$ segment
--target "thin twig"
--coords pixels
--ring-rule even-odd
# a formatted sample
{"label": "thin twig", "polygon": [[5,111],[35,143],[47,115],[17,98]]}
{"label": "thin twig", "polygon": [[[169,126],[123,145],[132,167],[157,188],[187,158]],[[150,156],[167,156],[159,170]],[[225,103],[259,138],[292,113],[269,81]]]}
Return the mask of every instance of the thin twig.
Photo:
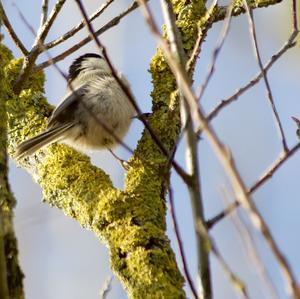
{"label": "thin twig", "polygon": [[[57,1],[48,18],[46,22],[39,29],[34,42],[31,50],[24,60],[23,66],[18,78],[14,86],[14,90],[15,94],[19,94],[22,89],[24,83],[27,79],[34,65],[37,58],[44,48],[40,45],[44,45],[44,41],[47,36],[50,29],[63,6],[66,0],[57,0]],[[15,5],[18,11],[21,18],[23,19],[23,15],[21,13],[20,9]]]}
{"label": "thin twig", "polygon": [[[223,100],[214,108],[212,110],[208,115],[207,117],[208,121],[210,121],[216,117],[219,113],[224,108],[229,105],[233,102],[237,100],[242,94],[251,88],[258,83],[263,76],[263,72],[259,72],[259,74],[257,75],[248,83],[242,87],[232,95],[229,97]],[[279,51],[272,56],[267,64],[263,67],[264,72],[267,72],[280,57],[288,50],[296,45],[296,38],[298,35],[298,29],[296,30],[294,29],[290,36],[288,40],[282,47]],[[200,126],[197,131],[198,135],[199,134],[201,130]]]}
{"label": "thin twig", "polygon": [[249,30],[251,35],[253,46],[253,47],[258,64],[261,71],[266,88],[267,92],[267,96],[272,109],[273,115],[275,117],[275,121],[277,128],[279,131],[279,135],[281,139],[284,152],[288,152],[288,148],[284,132],[280,118],[276,107],[268,78],[267,73],[264,69],[259,49],[258,44],[255,25],[252,11],[249,7],[247,1],[243,0],[245,8],[247,13],[249,26]]}
{"label": "thin twig", "polygon": [[[201,24],[206,23],[204,30],[200,27],[199,27],[197,40],[193,49],[191,57],[188,62],[186,68],[189,72],[191,64],[193,65],[200,52],[202,42],[204,39],[209,28],[216,22],[224,20],[228,15],[228,10],[229,6],[220,6],[217,4],[218,0],[214,0],[211,6],[207,11],[204,17],[198,22]],[[237,16],[246,12],[241,1],[234,0],[232,3],[233,6],[232,11],[232,16]],[[283,0],[275,0],[271,2],[269,1],[263,2],[249,1],[249,6],[253,9],[257,8],[276,4],[281,2]]]}
{"label": "thin twig", "polygon": [[41,14],[40,27],[42,27],[45,23],[47,19],[48,12],[49,2],[48,0],[43,0],[42,5],[42,10]]}
{"label": "thin twig", "polygon": [[[215,23],[219,21],[221,21],[225,19],[227,14],[228,8],[227,6],[216,6],[213,15],[212,22]],[[281,2],[282,2],[282,0],[264,1],[255,0],[253,1],[249,1],[249,6],[253,9],[255,9],[261,7],[265,7],[277,4]],[[233,3],[233,7],[232,16],[237,16],[246,12],[242,1],[236,0]]]}
{"label": "thin twig", "polygon": [[[209,26],[205,26],[207,30],[203,32],[203,31],[200,25],[199,24],[198,31],[198,36],[196,41],[191,55],[186,65],[186,69],[189,73],[190,72],[192,68],[192,66],[194,66],[199,55],[200,54],[201,46]],[[205,16],[202,18],[200,23],[204,22],[206,23],[210,23],[216,8],[218,0],[214,0],[210,7],[206,12]]]}
{"label": "thin twig", "polygon": [[0,17],[2,20],[3,24],[5,27],[10,36],[14,43],[24,56],[27,56],[29,52],[28,51],[22,42],[17,35],[12,26],[5,12],[4,8],[2,4],[2,1],[0,1]]}
{"label": "thin twig", "polygon": [[[255,192],[257,190],[265,183],[270,179],[271,179],[278,169],[290,158],[300,149],[300,143],[299,143],[294,146],[286,153],[285,153],[274,162],[273,163],[255,183],[248,189],[248,193],[251,194]],[[223,211],[207,221],[207,225],[209,229],[210,229],[221,220],[223,219],[238,207],[241,204],[237,201],[234,201]]]}
{"label": "thin twig", "polygon": [[[45,48],[48,49],[52,48],[64,42],[73,36],[83,28],[84,28],[85,23],[84,20],[81,20],[81,22],[75,26],[70,30],[58,38],[50,42],[45,44]],[[100,16],[101,16],[104,11],[108,8],[110,4],[112,4],[114,0],[108,0],[100,6],[94,14],[89,17],[89,22],[91,22]]]}
{"label": "thin twig", "polygon": [[[52,60],[48,60],[36,66],[35,70],[40,70],[45,68],[63,59],[85,45],[93,39],[90,35],[68,49],[62,53],[54,57],[53,58]],[[115,17],[95,32],[95,35],[98,36],[102,34],[113,27],[119,24],[120,21],[126,16],[133,11],[139,6],[135,0],[129,7],[120,14],[119,15]]]}
{"label": "thin twig", "polygon": [[199,93],[197,97],[199,102],[201,101],[202,97],[207,86],[214,72],[217,58],[223,46],[229,31],[232,14],[233,4],[232,2],[228,7],[227,13],[221,35],[217,44],[212,53],[212,59],[205,79],[203,83],[200,87],[199,89]]}
{"label": "thin twig", "polygon": [[113,276],[111,275],[110,275],[105,279],[104,283],[101,288],[100,293],[100,299],[106,299],[110,291],[111,291],[112,285]]}
{"label": "thin twig", "polygon": [[228,264],[221,254],[217,246],[213,240],[211,238],[211,250],[218,261],[221,265],[225,273],[228,277],[229,278],[234,289],[237,290],[240,295],[245,299],[250,299],[247,290],[245,283],[231,270]]}
{"label": "thin twig", "polygon": [[[223,257],[220,253],[215,242],[208,232],[203,222],[199,219],[198,225],[198,229],[205,238],[203,241],[207,247],[212,253],[221,265],[225,273],[229,278],[234,289],[246,299],[249,299],[245,284],[242,280],[235,275]],[[175,233],[179,248],[180,252],[180,256],[182,261],[185,274],[189,284],[192,284],[192,280],[189,273],[188,269],[182,241],[180,234],[178,225],[177,218],[174,207],[173,192],[170,186],[169,191],[170,209],[171,215],[171,219],[174,227]],[[196,292],[192,290],[193,294],[196,299],[198,295]]]}
{"label": "thin twig", "polygon": [[[201,285],[199,289],[203,290],[202,296],[207,299],[212,298],[212,293],[211,274],[209,262],[209,253],[208,249],[205,245],[205,238],[198,229],[198,221],[204,222],[204,217],[203,202],[200,183],[200,175],[198,153],[198,148],[197,137],[194,131],[193,123],[191,119],[190,111],[185,99],[181,92],[179,92],[181,118],[182,126],[185,130],[186,145],[186,164],[190,178],[189,184],[187,184],[191,201],[196,237],[198,261],[198,280]],[[173,56],[183,68],[186,66],[186,55],[183,48],[180,34],[176,25],[172,5],[169,0],[161,0],[161,5],[167,33],[168,38]],[[149,10],[149,14],[153,22],[153,16]],[[180,81],[179,77],[176,81]]]}
{"label": "thin twig", "polygon": [[[268,289],[270,293],[272,298],[280,299],[276,289],[276,288],[270,276],[268,271],[263,264],[263,262],[260,257],[249,227],[248,226],[240,214],[238,210],[236,210],[236,213],[232,213],[230,219],[237,231],[243,245],[246,253],[249,258],[250,262],[252,261],[251,265],[255,265],[257,270]],[[224,199],[227,204],[229,198],[227,190],[223,188]]]}
{"label": "thin twig", "polygon": [[298,32],[298,24],[297,9],[297,2],[296,0],[292,0],[292,8],[293,24],[293,29]]}
{"label": "thin twig", "polygon": [[[288,39],[285,43],[279,50],[276,54],[273,55],[263,69],[265,73],[270,69],[277,60],[288,50],[296,45],[296,39],[299,33],[297,18],[297,5],[296,0],[292,0],[292,22],[293,28],[291,33]],[[207,118],[210,121],[217,116],[222,109],[230,104],[234,101],[246,91],[252,87],[259,82],[259,81],[263,76],[263,72],[261,72],[252,79],[249,83],[242,87],[235,93],[227,99],[221,101],[209,114]],[[196,131],[199,133],[201,128]]]}
{"label": "thin twig", "polygon": [[192,292],[195,299],[196,299],[200,298],[198,297],[196,289],[194,285],[190,274],[189,271],[186,258],[180,233],[178,225],[177,220],[174,203],[173,195],[173,191],[170,185],[169,187],[169,192],[170,212],[172,221],[175,234],[179,249],[180,256],[183,268],[184,273],[188,284]]}

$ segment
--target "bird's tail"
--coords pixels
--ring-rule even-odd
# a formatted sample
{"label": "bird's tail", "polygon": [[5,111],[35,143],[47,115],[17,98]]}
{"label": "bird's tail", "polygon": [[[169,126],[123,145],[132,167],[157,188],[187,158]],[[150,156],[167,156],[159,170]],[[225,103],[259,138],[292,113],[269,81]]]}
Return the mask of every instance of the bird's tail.
{"label": "bird's tail", "polygon": [[15,156],[16,159],[20,159],[33,154],[38,150],[43,147],[52,143],[58,141],[63,137],[64,133],[72,127],[74,126],[74,123],[67,123],[67,124],[56,127],[51,128],[41,133],[34,137],[23,142],[17,146]]}

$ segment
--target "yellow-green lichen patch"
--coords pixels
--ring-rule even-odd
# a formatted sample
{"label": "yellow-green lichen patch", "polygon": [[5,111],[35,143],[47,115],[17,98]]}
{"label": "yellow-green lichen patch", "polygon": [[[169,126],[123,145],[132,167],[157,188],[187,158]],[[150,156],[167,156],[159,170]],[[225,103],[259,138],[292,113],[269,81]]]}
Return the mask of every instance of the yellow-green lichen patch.
{"label": "yellow-green lichen patch", "polygon": [[107,222],[107,224],[104,228],[103,232],[106,236],[109,242],[114,246],[118,248],[123,252],[133,252],[136,248],[141,246],[146,248],[155,245],[162,247],[165,240],[164,230],[159,227],[156,223],[152,223],[149,219],[143,219],[142,215],[137,215],[133,217],[127,213],[123,218],[117,221],[113,222]]}
{"label": "yellow-green lichen patch", "polygon": [[13,60],[13,56],[11,51],[5,46],[1,43],[0,44],[0,54],[2,66],[6,65],[12,58]]}
{"label": "yellow-green lichen patch", "polygon": [[153,193],[153,200],[145,200],[145,197],[141,196],[137,194],[134,196],[130,196],[127,194],[123,194],[116,195],[115,193],[111,193],[107,196],[102,198],[99,202],[97,208],[98,222],[104,224],[103,228],[112,223],[119,225],[130,226],[135,227],[136,224],[141,226],[150,223],[157,226],[163,231],[165,227],[165,221],[163,216],[165,207],[156,201]]}
{"label": "yellow-green lichen patch", "polygon": [[39,176],[39,182],[43,189],[44,199],[52,205],[61,208],[68,215],[77,219],[84,227],[90,227],[94,217],[98,203],[104,197],[109,190],[113,189],[112,184],[108,176],[101,170],[96,167],[91,165],[89,157],[83,155],[64,145],[52,145],[47,150],[47,154],[43,162],[38,165],[37,172]]}
{"label": "yellow-green lichen patch", "polygon": [[198,34],[198,22],[201,18],[201,17],[205,15],[206,10],[205,6],[205,2],[200,0],[188,1],[177,1],[173,1],[174,10],[177,15],[177,19],[176,23],[181,33],[182,39],[183,47],[189,55],[195,44]]}
{"label": "yellow-green lichen patch", "polygon": [[[8,214],[12,213],[12,209],[15,203],[15,201],[10,192],[8,184],[7,171],[8,173],[7,164],[7,125],[6,121],[7,117],[6,112],[6,102],[8,98],[8,93],[9,87],[6,80],[7,80],[6,75],[4,71],[5,64],[9,61],[11,54],[1,43],[0,45],[0,214],[3,213]],[[4,221],[0,221],[0,225],[5,225]],[[0,41],[1,42],[1,37]]]}
{"label": "yellow-green lichen patch", "polygon": [[21,65],[21,60],[11,60],[9,64],[5,68],[5,72],[7,75],[10,85],[8,94],[8,98],[6,106],[7,111],[8,131],[8,149],[10,154],[14,156],[15,149],[18,144],[28,138],[33,136],[43,128],[44,128],[47,119],[51,113],[52,107],[47,102],[42,93],[43,93],[44,76],[42,72],[33,73],[29,78],[26,84],[26,88],[24,88],[18,96],[14,94],[12,90],[13,86],[12,86],[16,79],[20,71]]}
{"label": "yellow-green lichen patch", "polygon": [[9,151],[11,155],[13,155],[16,147],[19,143],[37,134],[45,127],[47,120],[51,113],[52,107],[48,104],[46,100],[40,92],[34,92],[29,89],[21,91],[21,93],[19,97],[12,95],[7,102],[8,127],[9,147]]}
{"label": "yellow-green lichen patch", "polygon": [[152,75],[153,90],[151,94],[153,107],[153,111],[157,111],[161,106],[168,106],[170,98],[169,99],[170,91],[176,90],[176,82],[174,77],[164,57],[160,48],[158,48],[156,55],[152,59],[150,66],[150,71]]}
{"label": "yellow-green lichen patch", "polygon": [[[177,288],[179,282],[183,283],[183,279],[178,272],[174,260],[174,255],[166,248],[169,248],[169,244],[165,243],[165,251],[158,247],[149,248],[139,247],[134,251],[126,254],[118,251],[119,250],[113,250],[111,259],[118,262],[113,262],[112,265],[113,269],[118,270],[118,272],[122,271],[123,274],[121,278],[127,286],[130,298],[171,298],[169,299],[185,298],[185,295],[183,291]],[[156,280],[152,280],[154,276]]]}
{"label": "yellow-green lichen patch", "polygon": [[[24,90],[26,89],[30,89],[34,92],[44,92],[44,88],[45,76],[43,71],[32,71],[29,76],[24,85],[22,89]],[[12,88],[13,83],[16,82],[17,79],[21,71],[21,68],[23,64],[23,59],[12,59],[7,65],[5,69],[5,71],[8,77],[10,83]]]}

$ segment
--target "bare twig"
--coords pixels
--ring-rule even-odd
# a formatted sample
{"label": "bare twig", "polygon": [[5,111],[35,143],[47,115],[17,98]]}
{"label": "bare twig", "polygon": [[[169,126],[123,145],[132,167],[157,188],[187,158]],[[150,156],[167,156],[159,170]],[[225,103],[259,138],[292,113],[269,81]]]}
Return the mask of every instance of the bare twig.
{"label": "bare twig", "polygon": [[[249,298],[244,282],[234,274],[219,251],[215,242],[208,232],[203,222],[199,219],[198,225],[198,229],[204,237],[203,241],[207,247],[207,249],[211,251],[221,265],[225,273],[230,280],[234,289],[246,299],[250,299]],[[170,186],[169,191],[170,207],[171,217],[175,232],[176,237],[178,244],[185,274],[189,284],[193,284],[188,270],[187,265],[186,259],[180,234],[178,226],[177,219],[174,207],[173,192]],[[192,290],[194,297],[198,299],[196,291]],[[201,298],[207,298],[202,296]]]}
{"label": "bare twig", "polygon": [[42,5],[42,10],[41,14],[40,27],[42,27],[45,23],[47,19],[48,12],[49,2],[48,0],[43,0]]}
{"label": "bare twig", "polygon": [[284,132],[277,109],[275,105],[273,96],[268,78],[267,73],[264,69],[258,45],[254,20],[252,10],[250,9],[246,0],[243,0],[245,8],[247,13],[249,26],[249,29],[252,39],[253,46],[256,58],[263,77],[267,92],[267,96],[272,109],[273,115],[275,117],[276,125],[279,131],[279,134],[281,139],[284,152],[288,152],[288,148]]}
{"label": "bare twig", "polygon": [[111,275],[110,275],[105,279],[104,283],[101,288],[100,293],[100,299],[106,299],[110,291],[111,291],[112,285],[113,276]]}
{"label": "bare twig", "polygon": [[10,36],[14,43],[24,56],[28,55],[29,52],[28,51],[22,42],[17,35],[12,26],[5,12],[4,8],[2,4],[2,1],[0,1],[0,17],[2,20],[3,24],[5,27]]}
{"label": "bare twig", "polygon": [[[40,28],[37,34],[36,38],[34,42],[31,50],[24,60],[23,66],[19,76],[14,86],[14,93],[19,94],[22,89],[24,83],[27,79],[30,73],[37,58],[42,51],[43,47],[42,46],[46,37],[56,18],[63,6],[66,0],[57,0],[57,1],[48,18],[46,22]],[[21,18],[23,19],[23,16],[17,6],[15,5],[19,12]]]}
{"label": "bare twig", "polygon": [[[195,64],[196,60],[198,57],[200,53],[202,43],[204,39],[206,31],[204,33],[200,25],[199,27],[198,30],[198,36],[191,55],[186,65],[186,70],[189,72]],[[215,9],[217,6],[217,4],[218,0],[214,0],[210,7],[206,12],[205,16],[200,20],[202,20],[207,23],[211,22],[211,20],[215,11]],[[205,27],[208,29],[208,26]],[[203,22],[198,22],[201,23]]]}
{"label": "bare twig", "polygon": [[[189,183],[187,184],[190,196],[194,221],[197,245],[198,265],[198,280],[201,285],[200,289],[202,289],[203,297],[208,299],[212,298],[211,275],[209,261],[209,252],[205,242],[205,238],[198,229],[198,222],[200,221],[204,223],[204,215],[202,195],[201,193],[199,165],[197,141],[197,137],[195,133],[188,105],[181,92],[179,92],[182,128],[185,128],[186,145],[186,163],[190,179]],[[176,26],[172,5],[169,0],[161,0],[161,4],[169,42],[171,47],[171,52],[183,69],[186,64],[186,55],[183,48],[180,34]],[[153,16],[149,10],[149,17],[153,20]],[[179,77],[176,81],[180,81]]]}
{"label": "bare twig", "polygon": [[[212,109],[212,111],[208,114],[207,119],[210,121],[217,116],[220,111],[227,106],[238,99],[242,94],[251,88],[260,81],[260,80],[263,76],[263,75],[262,71],[251,80],[249,80],[251,81],[242,87],[236,92],[231,96],[226,99],[222,100],[216,107]],[[263,68],[264,72],[267,72],[280,57],[288,50],[296,45],[296,38],[298,35],[298,29],[294,29],[290,36],[288,40],[277,53],[274,54],[269,61]],[[200,129],[202,128],[198,128],[197,132],[200,133]]]}
{"label": "bare twig", "polygon": [[[273,299],[274,298],[279,299],[279,295],[278,295],[274,284],[273,283],[268,271],[264,266],[262,261],[260,257],[249,227],[248,227],[243,218],[239,215],[239,211],[236,209],[236,213],[232,213],[230,219],[234,225],[239,235],[246,252],[250,259],[256,267],[257,270],[268,289]],[[227,203],[229,197],[226,189],[222,188],[224,192],[222,192],[224,195],[224,199]]]}
{"label": "bare twig", "polygon": [[213,51],[212,56],[211,64],[210,65],[205,79],[203,83],[200,87],[199,89],[199,93],[197,97],[199,102],[201,101],[202,97],[207,86],[214,72],[217,58],[223,46],[229,31],[232,14],[233,4],[232,2],[228,7],[227,13],[221,35],[217,44]]}
{"label": "bare twig", "polygon": [[[43,69],[63,59],[77,50],[85,45],[93,39],[90,35],[68,49],[62,53],[54,57],[53,58],[52,60],[48,60],[38,65],[35,69],[38,70]],[[98,36],[115,26],[118,25],[121,20],[122,19],[137,8],[138,6],[137,2],[135,0],[129,7],[120,14],[111,20],[102,27],[96,31],[95,30],[95,35]]]}
{"label": "bare twig", "polygon": [[[224,20],[226,18],[228,7],[226,6],[216,6],[213,16],[212,21],[213,23]],[[271,1],[249,1],[249,4],[250,8],[255,9],[261,7],[265,7],[277,4],[283,1],[281,0],[275,0]],[[246,12],[242,1],[236,0],[233,3],[233,7],[232,16],[237,16]]]}
{"label": "bare twig", "polygon": [[[58,38],[50,42],[45,44],[45,48],[48,49],[52,48],[64,42],[73,36],[83,28],[84,28],[85,23],[84,20],[81,20],[81,22],[75,26],[70,30]],[[106,2],[101,5],[93,15],[89,17],[89,22],[91,22],[97,18],[102,15],[103,12],[108,8],[110,4],[112,4],[114,0],[107,0]]]}
{"label": "bare twig", "polygon": [[247,291],[245,283],[232,271],[218,249],[216,244],[211,239],[211,250],[222,267],[225,273],[228,277],[229,278],[234,289],[237,290],[240,295],[245,299],[250,299],[250,298]]}
{"label": "bare twig", "polygon": [[[248,189],[248,193],[251,194],[255,192],[257,190],[274,175],[277,170],[290,158],[300,149],[300,142],[293,147],[286,153],[285,153],[274,162],[264,173],[259,180],[258,180]],[[238,201],[235,201],[232,203],[223,211],[209,220],[207,221],[207,225],[209,229],[210,229],[221,220],[231,213],[231,212],[235,210],[240,204]]]}
{"label": "bare twig", "polygon": [[170,212],[172,221],[175,234],[179,249],[180,256],[183,268],[184,273],[188,284],[192,292],[195,299],[199,299],[197,292],[192,280],[188,267],[182,241],[178,225],[177,220],[175,209],[173,195],[173,191],[170,185],[169,187],[169,192]]}
{"label": "bare twig", "polygon": [[[297,18],[296,4],[296,0],[292,0],[292,10],[293,22],[292,20],[293,29],[291,34],[287,41],[278,52],[274,54],[264,68],[263,67],[264,72],[267,72],[280,57],[288,50],[296,45],[296,39],[299,33]],[[234,94],[228,98],[224,100],[213,109],[207,117],[209,121],[216,117],[221,110],[232,102],[236,100],[246,91],[259,82],[259,81],[263,76],[263,72],[261,72],[252,79],[249,83],[242,87]]]}
{"label": "bare twig", "polygon": [[293,23],[293,27],[294,31],[297,31],[298,33],[298,24],[297,9],[297,2],[296,0],[292,0],[292,9]]}

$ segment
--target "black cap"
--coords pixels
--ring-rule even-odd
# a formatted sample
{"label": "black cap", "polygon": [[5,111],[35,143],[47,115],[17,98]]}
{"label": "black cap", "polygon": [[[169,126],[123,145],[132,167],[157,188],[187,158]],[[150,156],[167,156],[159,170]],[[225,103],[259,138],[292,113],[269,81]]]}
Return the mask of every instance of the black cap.
{"label": "black cap", "polygon": [[82,55],[74,60],[72,64],[70,65],[69,69],[68,80],[70,81],[75,79],[78,75],[82,68],[82,63],[85,59],[90,58],[96,58],[103,59],[103,57],[97,54],[93,53],[87,53],[83,55]]}

